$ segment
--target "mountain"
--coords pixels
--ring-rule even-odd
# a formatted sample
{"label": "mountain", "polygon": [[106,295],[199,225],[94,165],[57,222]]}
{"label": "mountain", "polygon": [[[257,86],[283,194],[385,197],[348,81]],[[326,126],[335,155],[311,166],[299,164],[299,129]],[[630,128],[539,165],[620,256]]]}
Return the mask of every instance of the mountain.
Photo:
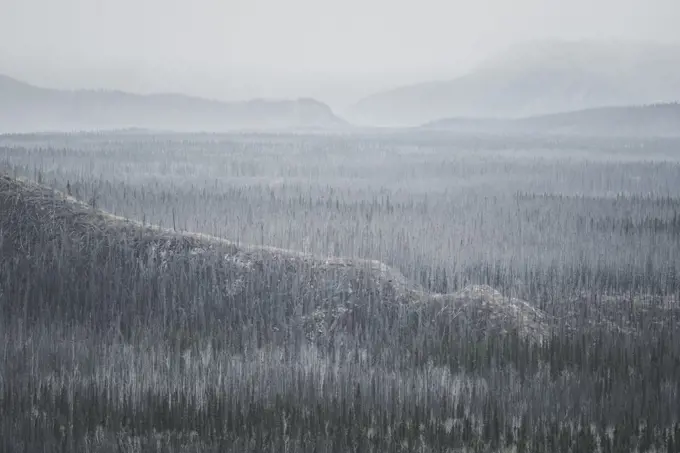
{"label": "mountain", "polygon": [[68,91],[39,88],[0,74],[0,132],[60,131],[139,128],[181,131],[209,131],[213,132],[248,129],[280,129],[335,128],[345,126],[344,121],[337,117],[327,105],[312,99],[282,100],[255,100],[237,103],[228,103],[175,94],[138,95],[117,91]]}
{"label": "mountain", "polygon": [[644,106],[614,107],[596,108],[564,113],[534,116],[516,119],[478,119],[456,118],[439,120],[425,124],[421,129],[466,133],[517,134],[560,134],[615,137],[620,136],[629,136],[680,137],[680,103],[668,103]]}
{"label": "mountain", "polygon": [[538,41],[515,46],[483,63],[471,72],[455,79],[410,85],[372,95],[358,102],[349,112],[350,119],[359,124],[384,125],[415,125],[450,117],[514,118],[608,106],[637,105],[680,100],[680,46],[636,42],[568,41]]}

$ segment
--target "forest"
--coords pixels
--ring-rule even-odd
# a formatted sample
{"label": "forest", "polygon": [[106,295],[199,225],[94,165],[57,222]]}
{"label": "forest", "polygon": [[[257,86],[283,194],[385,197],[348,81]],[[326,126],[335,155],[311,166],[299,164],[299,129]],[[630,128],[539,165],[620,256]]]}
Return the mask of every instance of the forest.
{"label": "forest", "polygon": [[483,136],[424,131],[318,134],[178,134],[129,131],[100,133],[1,135],[0,142],[0,445],[1,451],[202,452],[680,452],[680,140],[671,138],[596,138],[548,136]]}

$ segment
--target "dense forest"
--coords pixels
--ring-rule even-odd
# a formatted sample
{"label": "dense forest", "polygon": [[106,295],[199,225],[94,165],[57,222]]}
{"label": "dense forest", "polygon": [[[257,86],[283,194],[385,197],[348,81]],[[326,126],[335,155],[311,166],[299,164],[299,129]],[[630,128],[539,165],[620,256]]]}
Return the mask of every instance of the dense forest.
{"label": "dense forest", "polygon": [[458,136],[427,132],[352,135],[161,135],[131,133],[0,136],[0,403],[0,438],[3,451],[45,451],[534,452],[680,452],[680,142],[672,139],[602,139]]}

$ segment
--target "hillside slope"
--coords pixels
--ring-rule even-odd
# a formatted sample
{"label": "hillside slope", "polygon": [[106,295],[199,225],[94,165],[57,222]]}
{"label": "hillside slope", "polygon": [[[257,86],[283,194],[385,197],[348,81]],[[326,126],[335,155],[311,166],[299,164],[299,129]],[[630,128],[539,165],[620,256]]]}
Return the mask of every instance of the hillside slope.
{"label": "hillside slope", "polygon": [[351,119],[360,124],[391,125],[415,125],[451,117],[514,118],[608,106],[636,105],[663,102],[672,102],[680,99],[680,49],[676,46],[666,46],[643,43],[586,41],[577,42],[539,41],[513,47],[491,59],[471,72],[455,79],[417,84],[375,94],[360,101],[352,108]]}
{"label": "hillside slope", "polygon": [[0,75],[0,132],[60,131],[141,128],[181,131],[207,131],[214,132],[245,129],[336,128],[345,126],[345,122],[336,116],[327,105],[312,99],[284,100],[280,101],[258,100],[236,103],[227,103],[175,94],[138,95],[116,91],[64,91],[40,88]]}
{"label": "hillside slope", "polygon": [[456,118],[439,120],[424,125],[421,129],[468,133],[513,134],[562,134],[592,136],[625,137],[639,136],[672,137],[680,136],[680,103],[670,103],[636,107],[613,107],[597,108],[564,113],[536,116],[518,119],[464,119]]}
{"label": "hillside slope", "polygon": [[[198,234],[176,232],[146,225],[105,213],[65,195],[31,182],[0,176],[0,269],[4,269],[0,292],[6,300],[23,300],[23,304],[1,307],[7,316],[39,317],[48,311],[54,319],[63,318],[110,330],[112,323],[123,331],[134,331],[158,323],[170,328],[185,328],[189,325],[203,332],[238,332],[245,326],[256,326],[263,337],[259,341],[299,341],[303,339],[326,342],[338,335],[374,343],[395,340],[414,328],[411,320],[417,319],[416,327],[434,336],[443,329],[469,336],[510,333],[538,342],[549,335],[551,324],[548,316],[525,302],[504,297],[488,287],[471,287],[457,294],[429,294],[406,280],[401,273],[377,261],[319,258],[288,250],[265,247],[242,246],[226,240]],[[56,306],[72,308],[63,312],[50,311]]]}

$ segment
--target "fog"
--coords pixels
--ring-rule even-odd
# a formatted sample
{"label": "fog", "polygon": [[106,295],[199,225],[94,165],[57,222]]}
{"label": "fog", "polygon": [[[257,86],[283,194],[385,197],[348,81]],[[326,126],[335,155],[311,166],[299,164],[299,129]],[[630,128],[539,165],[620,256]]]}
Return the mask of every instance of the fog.
{"label": "fog", "polygon": [[0,415],[0,452],[23,451],[90,453],[148,451],[260,453],[264,451],[309,452],[680,452],[680,124],[680,0],[140,0],[0,0]]}
{"label": "fog", "polygon": [[143,0],[59,0],[0,0],[0,72],[35,84],[57,88],[107,88],[138,92],[179,92],[226,100],[266,97],[312,96],[341,108],[372,92],[406,83],[451,77],[465,72],[480,61],[514,43],[546,38],[637,40],[679,42],[680,5],[674,0],[578,0],[567,2],[555,0],[497,0],[465,1],[423,0],[419,2],[376,0],[319,1],[315,0]]}

